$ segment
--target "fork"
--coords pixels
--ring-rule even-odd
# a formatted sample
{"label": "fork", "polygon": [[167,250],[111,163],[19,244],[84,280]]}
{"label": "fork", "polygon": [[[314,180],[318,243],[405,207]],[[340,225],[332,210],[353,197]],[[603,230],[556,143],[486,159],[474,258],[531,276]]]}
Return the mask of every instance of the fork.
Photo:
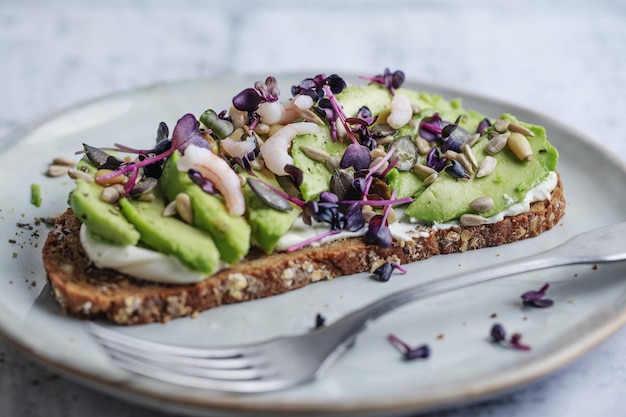
{"label": "fork", "polygon": [[599,263],[626,260],[626,222],[577,235],[559,246],[535,255],[414,286],[389,295],[349,314],[330,325],[320,327],[305,334],[274,338],[267,341],[240,346],[209,348],[195,348],[167,345],[136,338],[93,323],[88,323],[88,328],[118,366],[130,372],[173,384],[202,389],[242,393],[255,393],[286,389],[315,379],[325,372],[355,340],[357,334],[364,330],[369,323],[386,313],[410,302],[514,274],[559,266],[588,263]]}

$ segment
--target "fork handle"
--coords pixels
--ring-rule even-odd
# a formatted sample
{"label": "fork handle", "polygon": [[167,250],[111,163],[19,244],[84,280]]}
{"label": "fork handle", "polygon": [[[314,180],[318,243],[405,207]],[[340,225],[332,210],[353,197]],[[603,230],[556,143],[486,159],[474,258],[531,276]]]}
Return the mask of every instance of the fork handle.
{"label": "fork handle", "polygon": [[599,263],[626,259],[626,223],[619,224],[598,229],[577,236],[556,247],[538,254],[496,265],[492,265],[465,273],[451,276],[415,286],[389,295],[347,315],[328,327],[329,332],[334,333],[348,344],[352,341],[354,336],[364,329],[368,323],[391,311],[411,302],[507,276],[559,266],[586,263]]}

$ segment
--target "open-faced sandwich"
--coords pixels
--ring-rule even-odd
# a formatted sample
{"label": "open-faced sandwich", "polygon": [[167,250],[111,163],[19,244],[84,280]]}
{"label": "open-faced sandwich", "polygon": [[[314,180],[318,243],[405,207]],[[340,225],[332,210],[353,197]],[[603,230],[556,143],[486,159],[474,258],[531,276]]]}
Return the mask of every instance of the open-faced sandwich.
{"label": "open-faced sandwich", "polygon": [[553,227],[564,214],[565,202],[557,169],[558,151],[547,141],[545,129],[504,114],[495,120],[463,107],[460,100],[445,101],[441,96],[402,88],[404,73],[385,71],[382,75],[366,78],[361,86],[348,86],[338,75],[317,75],[291,87],[291,97],[282,97],[273,76],[234,95],[229,111],[208,110],[198,117],[183,114],[170,134],[166,123],[159,124],[156,140],[146,140],[146,149],[134,149],[119,144],[107,149],[84,144],[84,157],[70,175],[77,183],[69,198],[70,207],[56,222],[43,247],[43,259],[54,297],[66,313],[81,318],[107,318],[119,324],[163,322],[229,303],[241,302],[283,293],[322,280],[370,270],[384,281],[396,267],[433,256],[505,244],[537,235]]}

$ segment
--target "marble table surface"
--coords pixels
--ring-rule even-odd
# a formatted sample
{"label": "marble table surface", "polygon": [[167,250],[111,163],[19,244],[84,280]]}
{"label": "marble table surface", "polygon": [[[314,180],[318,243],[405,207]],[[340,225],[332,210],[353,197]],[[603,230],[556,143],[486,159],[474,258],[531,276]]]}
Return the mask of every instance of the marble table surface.
{"label": "marble table surface", "polygon": [[[91,2],[84,1],[0,0],[0,136],[38,118],[102,95],[157,83],[232,73],[271,73],[317,69],[336,72],[380,73],[384,67],[403,70],[411,78],[471,91],[534,109],[568,125],[599,142],[623,158],[626,153],[625,127],[626,103],[626,3],[615,0],[550,0],[409,1],[405,0],[325,0],[292,2],[285,0],[256,1],[230,0],[169,2],[164,0]],[[597,347],[555,374],[488,401],[431,413],[436,417],[498,416],[622,416],[626,409],[626,329],[622,329]],[[166,417],[162,412],[123,402],[70,381],[39,365],[8,344],[0,341],[0,415],[18,417],[97,417],[114,415],[120,417]]]}

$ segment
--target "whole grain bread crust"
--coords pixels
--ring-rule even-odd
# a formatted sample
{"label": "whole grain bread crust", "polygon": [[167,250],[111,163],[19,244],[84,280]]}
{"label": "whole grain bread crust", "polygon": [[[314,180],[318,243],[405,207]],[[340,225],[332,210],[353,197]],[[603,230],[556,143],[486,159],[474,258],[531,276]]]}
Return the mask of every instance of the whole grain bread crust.
{"label": "whole grain bread crust", "polygon": [[[92,264],[82,248],[79,236],[80,222],[70,209],[60,216],[47,238],[43,250],[43,260],[53,297],[67,314],[84,319],[105,318],[119,324],[128,325],[167,321],[184,316],[194,316],[202,311],[225,304],[246,301],[283,293],[319,281],[370,270],[388,260],[404,264],[425,259],[435,255],[453,253],[501,245],[536,236],[556,225],[564,214],[566,205],[560,178],[558,184],[551,194],[551,199],[533,203],[529,212],[506,218],[498,223],[475,226],[466,226],[437,230],[417,225],[415,238],[409,242],[397,241],[389,249],[365,244],[362,239],[353,238],[292,252],[267,255],[252,253],[244,260],[229,268],[221,271],[199,283],[187,285],[158,284],[134,278],[109,269],[99,269]],[[425,232],[428,237],[421,237],[418,232]]]}

